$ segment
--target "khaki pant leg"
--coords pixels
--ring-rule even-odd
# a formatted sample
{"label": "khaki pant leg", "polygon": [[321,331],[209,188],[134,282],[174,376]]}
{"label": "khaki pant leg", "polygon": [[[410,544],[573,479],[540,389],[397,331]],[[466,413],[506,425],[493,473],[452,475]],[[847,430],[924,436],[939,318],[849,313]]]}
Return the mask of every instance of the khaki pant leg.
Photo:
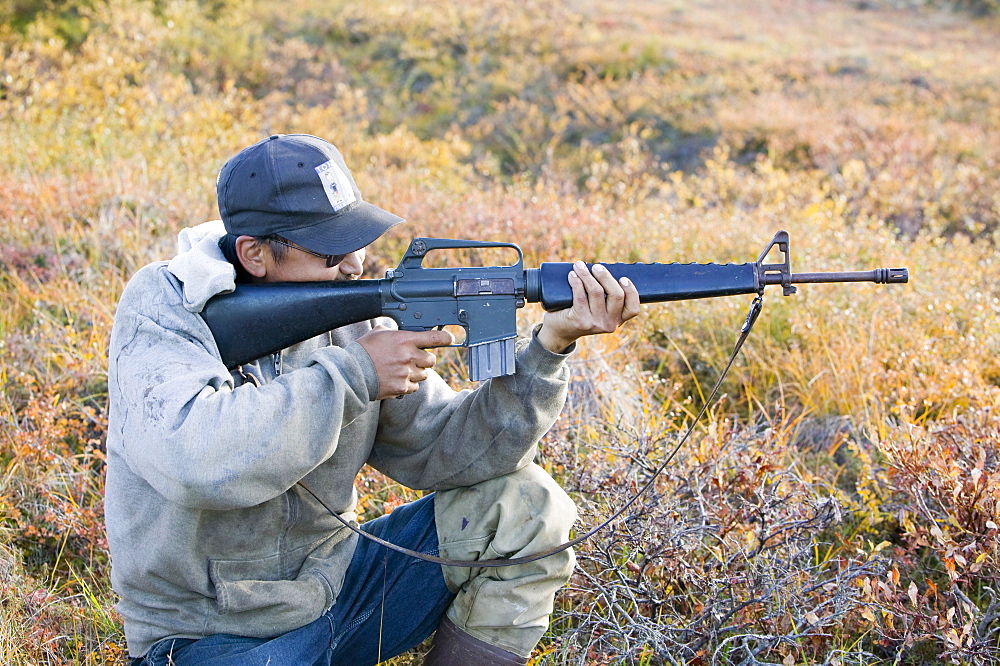
{"label": "khaki pant leg", "polygon": [[[469,487],[437,492],[435,496],[435,513],[441,556],[453,559],[469,560],[526,556],[544,551],[567,541],[570,529],[576,518],[576,509],[571,499],[546,472],[536,465],[531,464],[516,472]],[[497,568],[471,568],[443,567],[446,584],[457,595],[447,614],[459,628],[474,637],[527,658],[545,632],[554,606],[554,595],[570,579],[575,559],[571,548],[563,552],[528,564]]]}

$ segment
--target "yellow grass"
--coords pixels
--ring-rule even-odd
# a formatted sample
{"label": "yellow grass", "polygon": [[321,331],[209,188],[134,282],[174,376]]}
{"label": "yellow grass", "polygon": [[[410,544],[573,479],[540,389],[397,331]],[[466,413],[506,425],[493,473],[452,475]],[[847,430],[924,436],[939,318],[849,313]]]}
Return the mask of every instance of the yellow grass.
{"label": "yellow grass", "polygon": [[[409,238],[420,235],[514,241],[532,266],[546,260],[752,262],[777,229],[790,231],[793,271],[832,271],[906,266],[912,275],[908,286],[805,285],[791,298],[769,290],[759,322],[714,406],[644,502],[613,530],[580,549],[580,571],[561,598],[535,663],[746,663],[749,654],[769,663],[988,663],[998,656],[998,394],[1000,359],[1000,28],[988,2],[770,1],[734,3],[645,0],[376,2],[224,0],[218,2],[93,0],[81,3],[0,3],[0,466],[0,664],[105,664],[124,660],[124,640],[110,585],[101,513],[107,339],[121,287],[140,265],[172,255],[176,231],[216,216],[213,179],[228,155],[274,132],[310,132],[340,145],[367,199],[409,218],[373,250],[369,269],[376,274],[395,263]],[[573,393],[564,415],[544,442],[541,461],[575,496],[589,525],[626,498],[674,446],[718,376],[745,315],[748,298],[654,305],[617,335],[587,341],[572,362]],[[373,472],[361,486],[366,517],[409,494]],[[462,385],[463,361],[454,355],[440,364],[449,381]],[[525,332],[540,313],[529,306],[519,322]]]}

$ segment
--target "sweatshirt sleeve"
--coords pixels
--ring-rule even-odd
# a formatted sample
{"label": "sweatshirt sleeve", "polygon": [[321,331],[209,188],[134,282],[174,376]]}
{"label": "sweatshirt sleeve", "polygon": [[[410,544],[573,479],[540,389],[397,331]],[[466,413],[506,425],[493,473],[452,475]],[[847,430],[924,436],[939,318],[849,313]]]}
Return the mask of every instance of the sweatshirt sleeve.
{"label": "sweatshirt sleeve", "polygon": [[454,391],[434,372],[417,392],[402,399],[384,401],[376,440],[369,464],[408,487],[436,490],[467,486],[514,471],[530,462],[534,456],[537,443],[558,418],[566,398],[568,373],[564,363],[565,355],[549,352],[532,334],[531,338],[519,341],[515,360],[516,374],[487,380],[474,390]]}
{"label": "sweatshirt sleeve", "polygon": [[335,452],[341,428],[370,408],[372,367],[366,354],[351,349],[329,348],[316,352],[314,364],[261,386],[245,384],[238,387],[219,357],[212,335],[201,317],[184,310],[175,284],[162,270],[141,270],[127,287],[119,305],[109,351],[109,447],[119,447],[130,468],[169,500],[192,508],[221,509],[252,506],[278,496]]}

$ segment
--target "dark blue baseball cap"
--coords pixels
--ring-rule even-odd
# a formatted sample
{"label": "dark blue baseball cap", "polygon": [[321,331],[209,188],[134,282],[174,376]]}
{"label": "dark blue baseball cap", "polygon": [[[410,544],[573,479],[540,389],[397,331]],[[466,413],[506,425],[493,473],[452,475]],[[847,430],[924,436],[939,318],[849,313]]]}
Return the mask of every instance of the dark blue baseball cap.
{"label": "dark blue baseball cap", "polygon": [[238,235],[262,236],[276,234],[315,252],[332,255],[349,253],[367,246],[403,219],[363,200],[355,182],[340,153],[332,144],[320,138],[304,134],[273,135],[243,150],[226,163],[219,174],[217,189],[219,208],[227,232]]}

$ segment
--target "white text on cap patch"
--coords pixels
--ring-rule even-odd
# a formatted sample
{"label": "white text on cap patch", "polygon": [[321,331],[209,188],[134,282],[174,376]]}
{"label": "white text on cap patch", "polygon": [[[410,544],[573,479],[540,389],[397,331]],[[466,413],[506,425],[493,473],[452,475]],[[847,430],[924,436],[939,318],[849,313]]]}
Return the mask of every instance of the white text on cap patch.
{"label": "white text on cap patch", "polygon": [[314,168],[323,184],[326,195],[335,213],[356,201],[355,193],[346,174],[335,162],[331,160]]}

